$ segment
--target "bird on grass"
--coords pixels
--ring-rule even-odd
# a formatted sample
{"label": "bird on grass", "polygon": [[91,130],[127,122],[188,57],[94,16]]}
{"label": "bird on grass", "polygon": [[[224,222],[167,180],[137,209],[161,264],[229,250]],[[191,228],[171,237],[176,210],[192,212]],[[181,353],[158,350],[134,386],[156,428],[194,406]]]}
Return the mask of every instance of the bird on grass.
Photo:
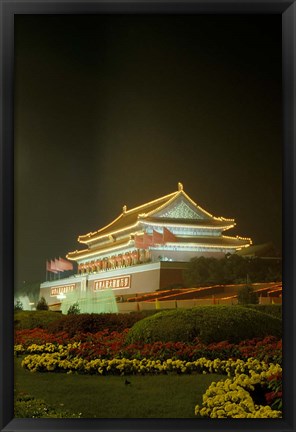
{"label": "bird on grass", "polygon": [[125,385],[130,385],[132,383],[126,379],[125,381]]}

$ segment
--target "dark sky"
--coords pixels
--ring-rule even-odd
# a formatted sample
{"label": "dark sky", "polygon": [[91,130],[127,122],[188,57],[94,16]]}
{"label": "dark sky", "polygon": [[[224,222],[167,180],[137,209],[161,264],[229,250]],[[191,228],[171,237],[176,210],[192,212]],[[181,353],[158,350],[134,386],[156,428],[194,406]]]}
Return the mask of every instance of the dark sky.
{"label": "dark sky", "polygon": [[214,215],[235,218],[238,226],[225,234],[251,237],[254,243],[272,241],[281,248],[282,152],[281,118],[281,15],[256,16],[198,15],[143,15],[33,16],[16,16],[15,30],[15,232],[16,282],[45,280],[45,260],[79,249],[78,235],[97,230],[118,216],[124,204],[129,208],[177,190],[178,181],[183,182],[185,191],[200,205]]}

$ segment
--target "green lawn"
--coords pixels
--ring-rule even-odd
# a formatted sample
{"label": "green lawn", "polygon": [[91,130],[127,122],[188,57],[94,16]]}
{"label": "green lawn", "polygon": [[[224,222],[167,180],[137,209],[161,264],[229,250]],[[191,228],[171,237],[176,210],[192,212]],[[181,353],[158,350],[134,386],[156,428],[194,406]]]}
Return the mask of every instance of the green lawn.
{"label": "green lawn", "polygon": [[[72,412],[81,413],[83,418],[194,418],[194,406],[201,403],[202,395],[211,382],[227,377],[215,374],[207,375],[156,375],[117,377],[119,376],[69,375],[61,373],[31,373],[20,366],[21,359],[15,359],[15,385],[16,393],[25,392],[36,398],[43,399],[50,405]],[[130,381],[129,385],[124,384],[126,379]]]}

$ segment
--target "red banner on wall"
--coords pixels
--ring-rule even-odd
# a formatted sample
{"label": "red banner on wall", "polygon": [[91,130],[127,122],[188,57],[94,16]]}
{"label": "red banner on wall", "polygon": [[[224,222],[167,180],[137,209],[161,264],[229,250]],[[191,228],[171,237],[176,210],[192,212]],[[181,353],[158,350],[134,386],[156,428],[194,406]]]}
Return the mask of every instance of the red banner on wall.
{"label": "red banner on wall", "polygon": [[119,277],[109,278],[97,280],[94,281],[94,291],[99,291],[103,289],[109,288],[114,289],[127,289],[131,287],[131,276],[129,275],[124,275],[126,276]]}
{"label": "red banner on wall", "polygon": [[75,284],[71,284],[69,285],[64,285],[51,288],[50,295],[51,297],[56,296],[62,293],[65,294],[74,292],[75,288]]}

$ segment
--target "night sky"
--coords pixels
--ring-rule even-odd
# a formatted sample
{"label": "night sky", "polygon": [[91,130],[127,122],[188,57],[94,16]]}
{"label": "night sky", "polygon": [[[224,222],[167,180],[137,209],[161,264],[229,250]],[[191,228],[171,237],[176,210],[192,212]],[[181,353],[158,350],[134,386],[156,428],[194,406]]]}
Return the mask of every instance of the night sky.
{"label": "night sky", "polygon": [[45,281],[45,261],[84,247],[77,242],[78,235],[97,230],[117,217],[125,204],[130,208],[175,191],[180,180],[184,189],[195,202],[214,215],[235,218],[238,227],[224,234],[251,237],[255,244],[271,241],[281,249],[282,155],[281,100],[281,15],[256,16],[198,15],[140,15],[36,16],[22,15],[15,18],[15,266],[16,285],[24,281]]}

